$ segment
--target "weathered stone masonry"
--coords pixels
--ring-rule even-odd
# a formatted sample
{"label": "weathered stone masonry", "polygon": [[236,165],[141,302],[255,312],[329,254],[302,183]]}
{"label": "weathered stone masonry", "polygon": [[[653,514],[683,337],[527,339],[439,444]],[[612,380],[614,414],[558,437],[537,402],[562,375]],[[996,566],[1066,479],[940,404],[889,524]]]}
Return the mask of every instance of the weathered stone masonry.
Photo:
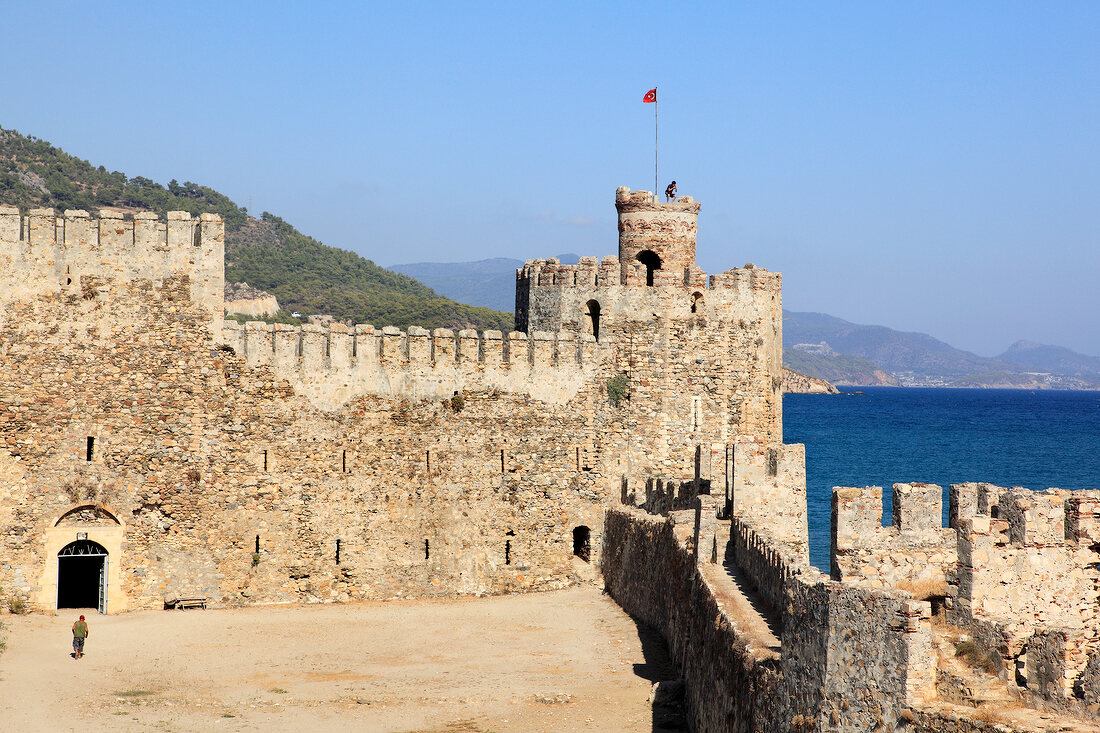
{"label": "weathered stone masonry", "polygon": [[[177,596],[207,596],[213,605],[500,592],[561,586],[589,573],[587,562],[599,556],[604,508],[619,501],[623,476],[680,475],[694,469],[697,455],[738,440],[776,441],[779,435],[779,276],[759,270],[733,271],[707,280],[694,267],[694,230],[670,238],[658,232],[623,238],[666,257],[665,277],[682,267],[682,283],[646,283],[628,262],[600,283],[549,285],[532,262],[519,273],[517,296],[535,302],[554,296],[559,320],[534,320],[512,334],[308,326],[223,323],[223,226],[217,217],[172,212],[165,223],[148,214],[30,211],[0,209],[2,384],[0,411],[0,539],[4,549],[0,584],[45,611],[57,604],[58,552],[82,535],[108,551],[107,611],[157,607]],[[638,201],[620,214],[627,228],[647,218],[694,221],[699,205],[651,206],[621,189],[616,197]],[[605,298],[597,333],[574,327],[579,320],[588,299]],[[617,375],[628,381],[624,399],[612,406],[606,382]]]}
{"label": "weathered stone masonry", "polygon": [[[175,597],[204,597],[214,606],[497,593],[560,587],[603,571],[607,589],[626,610],[661,630],[684,670],[691,725],[698,731],[1003,731],[937,699],[937,676],[928,587],[958,622],[1026,671],[1028,688],[1066,708],[1100,697],[1097,621],[1097,499],[1093,494],[1029,493],[973,484],[953,486],[950,530],[939,528],[939,486],[898,485],[893,527],[880,527],[881,489],[838,489],[834,499],[833,579],[808,566],[804,450],[781,442],[781,276],[750,266],[707,277],[694,265],[697,202],[658,203],[650,193],[618,189],[619,255],[565,267],[554,259],[528,262],[518,273],[515,333],[330,326],[287,327],[223,322],[223,224],[216,216],[123,214],[0,208],[0,585],[46,613],[58,607],[74,552],[96,552],[105,612],[161,607]],[[996,580],[1017,574],[1020,588],[1006,590]]]}

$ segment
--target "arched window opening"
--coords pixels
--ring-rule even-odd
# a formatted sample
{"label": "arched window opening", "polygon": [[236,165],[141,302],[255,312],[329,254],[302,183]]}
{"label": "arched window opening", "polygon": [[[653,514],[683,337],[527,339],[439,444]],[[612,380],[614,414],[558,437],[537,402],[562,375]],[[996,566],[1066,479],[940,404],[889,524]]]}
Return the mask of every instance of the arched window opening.
{"label": "arched window opening", "polygon": [[656,270],[660,270],[662,266],[661,258],[654,252],[650,250],[641,251],[637,256],[637,260],[646,267],[646,286],[654,286],[654,274]]}
{"label": "arched window opening", "polygon": [[586,526],[581,525],[573,529],[573,555],[586,562],[590,561],[591,554],[590,539],[590,529]]}
{"label": "arched window opening", "polygon": [[588,320],[586,324],[586,331],[592,334],[597,341],[599,340],[599,334],[601,311],[601,307],[598,301],[593,299],[588,301],[586,305],[586,311],[585,315]]}
{"label": "arched window opening", "polygon": [[702,313],[704,302],[704,298],[703,294],[699,292],[695,292],[692,296],[690,309],[692,314]]}

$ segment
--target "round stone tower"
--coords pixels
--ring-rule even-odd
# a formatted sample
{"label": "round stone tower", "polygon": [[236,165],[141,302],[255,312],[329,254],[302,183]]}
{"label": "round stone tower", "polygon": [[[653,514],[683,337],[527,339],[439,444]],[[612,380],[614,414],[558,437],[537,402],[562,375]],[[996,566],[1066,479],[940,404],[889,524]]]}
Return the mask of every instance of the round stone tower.
{"label": "round stone tower", "polygon": [[691,196],[682,196],[675,202],[661,203],[648,191],[631,191],[626,185],[616,189],[616,206],[618,214],[619,258],[624,283],[629,270],[640,264],[646,268],[647,284],[653,285],[653,273],[657,270],[671,271],[682,275],[686,269],[695,265],[697,221],[700,205]]}

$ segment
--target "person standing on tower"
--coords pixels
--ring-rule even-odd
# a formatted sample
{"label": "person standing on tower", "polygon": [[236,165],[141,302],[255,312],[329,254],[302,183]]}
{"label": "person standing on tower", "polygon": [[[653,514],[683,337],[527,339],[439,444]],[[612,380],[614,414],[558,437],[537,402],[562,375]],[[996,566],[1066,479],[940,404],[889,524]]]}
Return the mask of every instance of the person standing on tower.
{"label": "person standing on tower", "polygon": [[666,198],[666,202],[672,201],[676,199],[676,193],[677,189],[675,179],[666,187],[665,194]]}

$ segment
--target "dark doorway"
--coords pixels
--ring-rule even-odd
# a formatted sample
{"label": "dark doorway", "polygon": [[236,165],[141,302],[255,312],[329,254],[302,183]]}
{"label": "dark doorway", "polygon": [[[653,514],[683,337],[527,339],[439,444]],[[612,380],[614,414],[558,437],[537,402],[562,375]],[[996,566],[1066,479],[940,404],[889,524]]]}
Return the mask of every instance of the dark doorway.
{"label": "dark doorway", "polygon": [[95,608],[101,613],[106,613],[107,568],[108,554],[103,546],[88,540],[79,540],[65,546],[58,554],[58,565],[57,608]]}
{"label": "dark doorway", "polygon": [[587,311],[586,315],[590,320],[591,332],[594,338],[598,341],[600,324],[601,308],[599,302],[593,299],[587,302]]}
{"label": "dark doorway", "polygon": [[591,552],[590,541],[590,529],[586,526],[580,526],[573,529],[573,554],[577,557],[586,562],[590,561]]}
{"label": "dark doorway", "polygon": [[654,252],[650,250],[646,250],[638,253],[637,257],[638,261],[646,267],[646,286],[654,286],[654,272],[661,269],[662,265],[660,257]]}

